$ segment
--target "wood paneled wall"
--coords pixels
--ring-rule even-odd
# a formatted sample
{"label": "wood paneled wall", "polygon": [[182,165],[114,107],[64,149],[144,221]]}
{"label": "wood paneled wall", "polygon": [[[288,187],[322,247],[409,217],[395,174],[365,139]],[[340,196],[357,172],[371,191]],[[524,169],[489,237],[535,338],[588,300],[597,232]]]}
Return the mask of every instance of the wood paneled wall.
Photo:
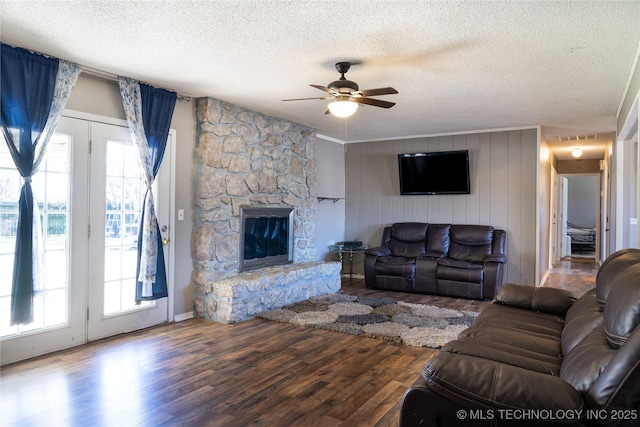
{"label": "wood paneled wall", "polygon": [[[507,263],[505,282],[535,285],[536,255],[536,213],[538,149],[538,139],[537,128],[519,130],[440,136],[403,140],[381,141],[347,144],[345,167],[346,189],[346,215],[345,238],[349,240],[357,238],[370,245],[379,246],[382,228],[393,223],[411,221],[435,223],[473,224],[490,225],[507,231]],[[471,195],[444,195],[400,196],[397,155],[401,153],[458,150],[468,149],[470,153]],[[354,272],[362,273],[362,263],[354,263]]]}

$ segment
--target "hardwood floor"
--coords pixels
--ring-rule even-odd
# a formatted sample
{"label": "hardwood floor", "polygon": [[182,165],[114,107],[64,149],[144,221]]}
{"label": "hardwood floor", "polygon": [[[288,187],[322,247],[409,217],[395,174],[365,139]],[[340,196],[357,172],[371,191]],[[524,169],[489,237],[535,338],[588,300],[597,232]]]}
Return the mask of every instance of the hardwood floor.
{"label": "hardwood floor", "polygon": [[[0,425],[5,426],[307,426],[397,426],[401,396],[419,374],[422,367],[434,350],[256,319],[231,326],[191,319],[107,339],[4,367],[0,370]],[[415,303],[435,304],[451,308],[479,310],[489,302],[366,290],[363,280],[344,280],[342,293],[392,298]]]}
{"label": "hardwood floor", "polygon": [[598,269],[598,265],[593,258],[573,257],[567,257],[556,263],[550,270],[544,286],[556,287],[568,290],[576,297],[580,297],[587,291],[595,287],[595,280]]}

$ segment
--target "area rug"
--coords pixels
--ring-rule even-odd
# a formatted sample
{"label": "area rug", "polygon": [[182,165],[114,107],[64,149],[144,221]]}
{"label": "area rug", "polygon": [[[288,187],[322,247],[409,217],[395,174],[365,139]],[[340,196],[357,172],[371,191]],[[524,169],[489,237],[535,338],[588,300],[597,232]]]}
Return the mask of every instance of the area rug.
{"label": "area rug", "polygon": [[384,298],[375,298],[338,294],[328,294],[315,297],[278,309],[263,312],[255,316],[259,318],[313,328],[341,332],[354,335],[358,335],[420,347],[439,348],[447,342],[455,339],[460,332],[470,326],[477,316],[478,312],[448,309],[429,305],[407,303]]}

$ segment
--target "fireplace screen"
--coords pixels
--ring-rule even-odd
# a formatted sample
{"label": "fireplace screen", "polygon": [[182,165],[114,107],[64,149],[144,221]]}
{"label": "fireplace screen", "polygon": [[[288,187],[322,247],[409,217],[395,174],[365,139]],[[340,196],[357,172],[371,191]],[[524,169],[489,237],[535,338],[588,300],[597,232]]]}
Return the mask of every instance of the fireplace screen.
{"label": "fireplace screen", "polygon": [[245,271],[275,265],[291,263],[293,259],[293,208],[243,208],[241,212],[241,234],[239,271]]}

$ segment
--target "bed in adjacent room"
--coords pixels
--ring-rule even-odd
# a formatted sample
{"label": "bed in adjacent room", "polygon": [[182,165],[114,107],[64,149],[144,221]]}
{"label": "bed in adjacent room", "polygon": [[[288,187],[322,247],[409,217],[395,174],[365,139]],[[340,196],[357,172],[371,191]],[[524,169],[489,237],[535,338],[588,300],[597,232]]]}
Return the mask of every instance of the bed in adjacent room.
{"label": "bed in adjacent room", "polygon": [[579,251],[581,254],[583,250],[591,251],[595,250],[596,244],[596,227],[582,227],[569,222],[567,224],[567,234],[570,238],[572,251]]}

